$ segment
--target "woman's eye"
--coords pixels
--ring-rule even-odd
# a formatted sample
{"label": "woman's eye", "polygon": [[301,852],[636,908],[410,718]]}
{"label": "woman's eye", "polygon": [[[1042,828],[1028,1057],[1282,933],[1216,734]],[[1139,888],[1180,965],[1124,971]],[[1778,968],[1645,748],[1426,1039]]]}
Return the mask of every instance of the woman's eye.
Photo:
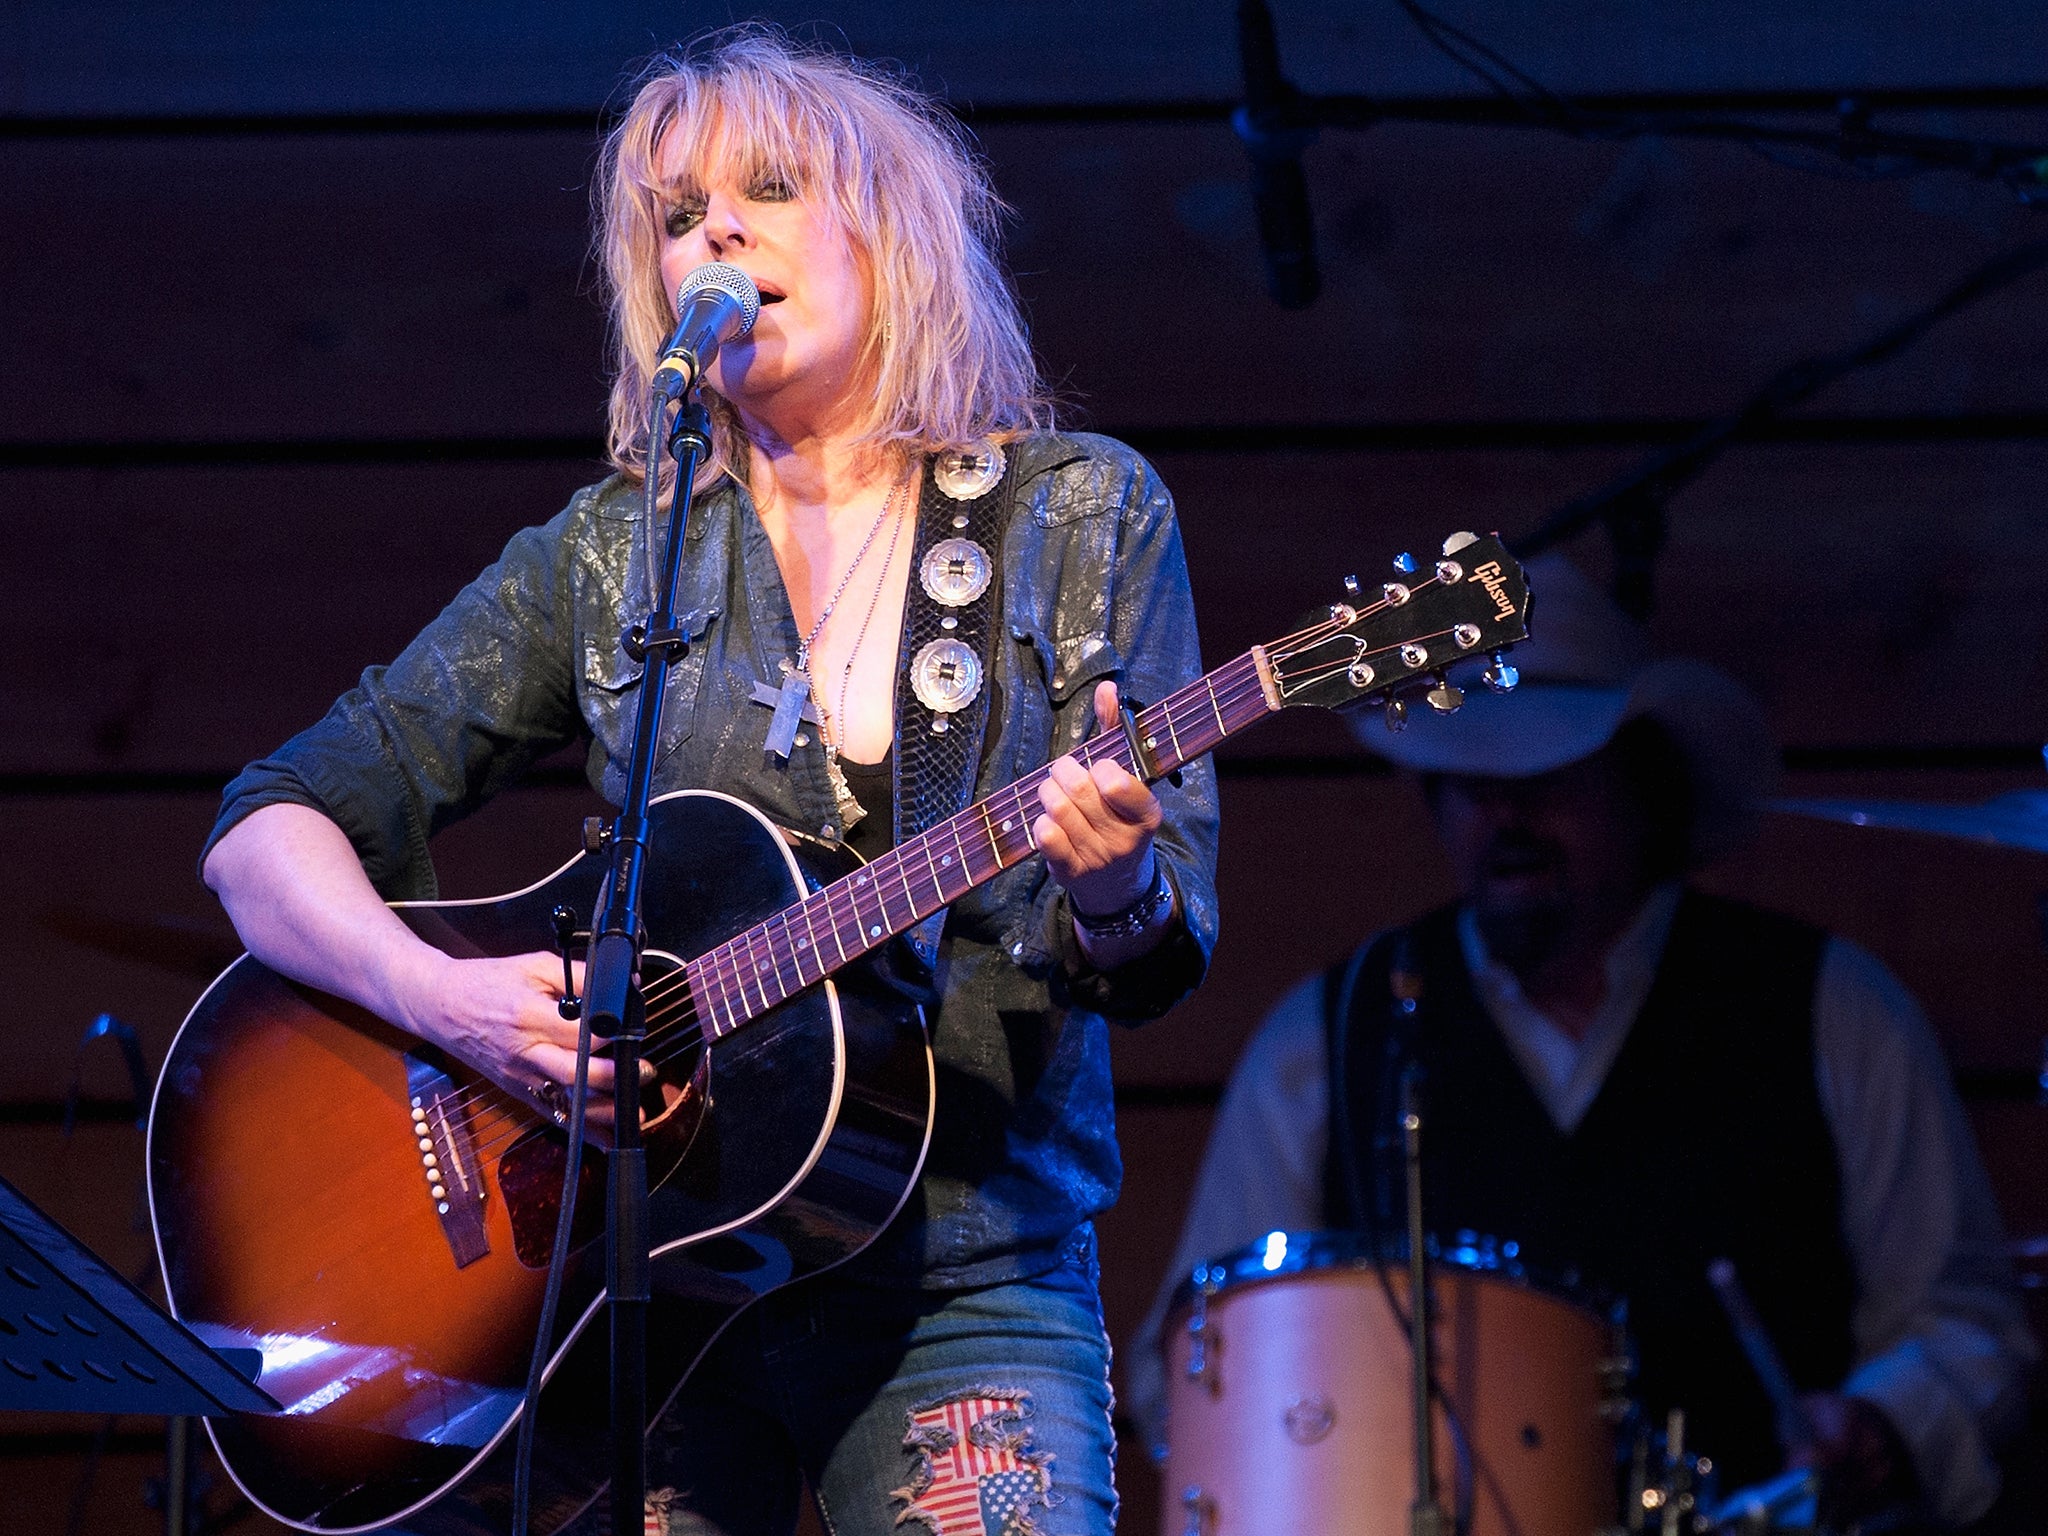
{"label": "woman's eye", "polygon": [[669,238],[680,238],[698,226],[704,218],[704,208],[702,204],[691,202],[672,205],[665,214],[665,229]]}
{"label": "woman's eye", "polygon": [[749,199],[760,202],[785,202],[795,200],[796,193],[789,183],[779,176],[768,175],[755,182],[749,190]]}

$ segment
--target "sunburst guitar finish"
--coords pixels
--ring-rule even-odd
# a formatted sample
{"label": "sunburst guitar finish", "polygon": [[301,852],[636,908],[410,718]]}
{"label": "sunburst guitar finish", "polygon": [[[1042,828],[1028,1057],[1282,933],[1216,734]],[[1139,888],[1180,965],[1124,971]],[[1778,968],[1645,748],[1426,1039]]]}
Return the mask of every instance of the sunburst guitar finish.
{"label": "sunburst guitar finish", "polygon": [[[151,1209],[173,1311],[214,1347],[261,1351],[261,1385],[286,1407],[278,1416],[211,1421],[209,1429],[233,1479],[266,1512],[301,1529],[340,1533],[405,1520],[411,1532],[505,1530],[510,1501],[509,1457],[556,1227],[567,1141],[537,1112],[351,1004],[287,981],[246,955],[212,984],[179,1031],[157,1088],[149,1142]],[[801,991],[708,1046],[677,956],[696,956],[817,889],[823,878],[754,810],[722,795],[687,791],[655,803],[654,845],[664,851],[648,890],[649,1058],[662,1067],[647,1129],[656,1302],[650,1322],[650,1404],[663,1404],[730,1317],[763,1292],[846,1259],[875,1235],[905,1199],[929,1141],[932,1069],[919,1010],[849,972]],[[600,1494],[608,1465],[604,1327],[588,1327],[604,1297],[604,1155],[592,1148],[583,1162],[575,1234],[541,1410],[535,1480],[536,1530],[555,1530]],[[537,886],[496,900],[398,905],[413,930],[451,955],[505,955],[552,948],[554,906],[592,912],[604,864],[581,856]]]}

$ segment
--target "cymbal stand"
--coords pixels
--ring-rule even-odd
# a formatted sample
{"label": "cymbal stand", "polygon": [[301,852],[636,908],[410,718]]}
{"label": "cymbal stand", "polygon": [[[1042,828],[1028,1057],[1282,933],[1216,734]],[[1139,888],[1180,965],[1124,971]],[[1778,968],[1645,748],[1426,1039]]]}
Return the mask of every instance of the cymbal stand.
{"label": "cymbal stand", "polygon": [[1701,1482],[1712,1469],[1711,1461],[1689,1454],[1685,1448],[1686,1428],[1684,1409],[1674,1407],[1668,1414],[1661,1449],[1661,1465],[1652,1479],[1651,1460],[1659,1448],[1649,1430],[1642,1427],[1636,1439],[1625,1512],[1625,1529],[1632,1536],[1696,1536],[1713,1528],[1701,1511]]}
{"label": "cymbal stand", "polygon": [[1403,1136],[1410,1291],[1408,1317],[1411,1343],[1414,1474],[1415,1497],[1410,1509],[1410,1536],[1450,1536],[1451,1523],[1438,1494],[1434,1445],[1430,1317],[1431,1312],[1422,1188],[1422,1115],[1420,1107],[1421,1068],[1412,1055],[1403,1069],[1400,1085],[1400,1124]]}

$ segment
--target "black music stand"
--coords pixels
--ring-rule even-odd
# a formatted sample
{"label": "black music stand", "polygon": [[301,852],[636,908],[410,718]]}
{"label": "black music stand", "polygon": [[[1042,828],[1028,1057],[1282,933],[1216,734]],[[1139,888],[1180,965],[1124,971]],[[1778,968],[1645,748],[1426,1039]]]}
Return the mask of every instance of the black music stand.
{"label": "black music stand", "polygon": [[46,1216],[5,1180],[0,1178],[0,1409],[182,1417],[277,1412],[282,1405],[252,1383],[261,1366],[260,1351],[211,1349]]}

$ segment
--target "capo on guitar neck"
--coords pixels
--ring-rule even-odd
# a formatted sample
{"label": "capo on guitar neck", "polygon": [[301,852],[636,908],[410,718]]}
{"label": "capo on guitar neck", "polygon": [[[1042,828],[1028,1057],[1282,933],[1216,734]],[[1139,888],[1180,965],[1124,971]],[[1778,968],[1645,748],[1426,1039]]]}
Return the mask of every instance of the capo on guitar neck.
{"label": "capo on guitar neck", "polygon": [[[1119,724],[1132,756],[1132,762],[1139,776],[1149,784],[1161,777],[1142,742],[1135,713],[1131,705],[1120,700]],[[1183,782],[1182,771],[1177,768],[1162,776],[1177,789]]]}

